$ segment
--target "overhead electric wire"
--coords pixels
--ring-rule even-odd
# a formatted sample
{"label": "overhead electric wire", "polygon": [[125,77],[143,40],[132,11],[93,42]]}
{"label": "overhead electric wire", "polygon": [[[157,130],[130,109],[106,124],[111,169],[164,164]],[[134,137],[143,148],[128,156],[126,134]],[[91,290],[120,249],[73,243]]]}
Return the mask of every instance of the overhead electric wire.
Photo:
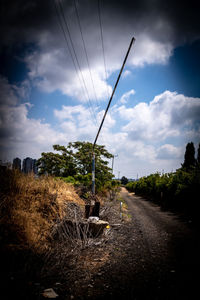
{"label": "overhead electric wire", "polygon": [[56,5],[56,0],[54,2],[55,6],[58,19],[60,27],[64,37],[65,41],[67,45],[67,48],[70,54],[75,70],[77,74],[77,76],[80,80],[78,73],[78,71],[74,58],[70,48],[66,34],[63,26],[61,18],[59,14],[58,7]]}
{"label": "overhead electric wire", "polygon": [[[55,1],[55,6],[59,21],[62,31],[64,35],[65,40],[67,44],[68,49],[74,65],[77,75],[80,81],[82,81],[83,85],[83,90],[86,97],[88,103],[88,107],[90,111],[92,117],[97,127],[97,121],[93,106],[92,105],[86,85],[81,69],[78,59],[73,42],[70,32],[65,16],[61,2],[59,1],[57,5],[56,0]],[[60,12],[65,25],[67,31],[71,46],[73,50],[74,56],[73,55],[68,42],[67,35],[64,28],[59,12],[60,9]],[[59,6],[59,10],[58,9]],[[76,60],[76,64],[75,62]]]}
{"label": "overhead electric wire", "polygon": [[95,114],[91,99],[90,99],[87,87],[85,81],[84,76],[83,76],[79,61],[76,53],[74,45],[69,28],[68,24],[67,23],[67,19],[66,21],[65,15],[63,11],[63,8],[61,0],[59,3],[58,1],[60,8],[60,9],[64,22],[66,26],[69,37],[74,54],[78,67],[82,80],[87,96],[88,100],[92,110],[94,118],[96,125],[97,126],[98,126],[97,123],[96,115]]}
{"label": "overhead electric wire", "polygon": [[[106,66],[105,53],[104,43],[103,34],[103,30],[102,26],[101,13],[100,0],[98,0],[98,12],[99,22],[100,28],[101,42],[102,46],[103,58],[104,63],[105,79],[107,83],[108,75]],[[107,94],[108,100],[110,96],[109,94],[108,85],[107,88]]]}
{"label": "overhead electric wire", "polygon": [[83,34],[83,32],[81,24],[80,17],[77,6],[76,0],[74,0],[74,5],[77,18],[80,31],[83,44],[85,54],[87,63],[90,76],[90,77],[92,84],[93,89],[95,98],[95,100],[98,106],[99,106],[99,105],[96,92],[93,79],[90,65],[87,51],[85,42]]}
{"label": "overhead electric wire", "polygon": [[[83,90],[84,95],[85,93],[85,91],[83,86],[82,85],[80,75],[78,71],[78,69],[75,62],[71,49],[69,45],[66,33],[63,26],[61,18],[59,14],[58,8],[56,2],[56,0],[54,2],[55,10],[56,8],[56,13],[58,18],[58,22],[60,26],[62,32],[66,43],[67,44],[67,48],[69,52],[75,69],[77,76],[78,79]],[[94,118],[90,105],[87,103],[88,108],[91,116],[92,118],[93,120]],[[87,99],[87,94],[86,97]]]}

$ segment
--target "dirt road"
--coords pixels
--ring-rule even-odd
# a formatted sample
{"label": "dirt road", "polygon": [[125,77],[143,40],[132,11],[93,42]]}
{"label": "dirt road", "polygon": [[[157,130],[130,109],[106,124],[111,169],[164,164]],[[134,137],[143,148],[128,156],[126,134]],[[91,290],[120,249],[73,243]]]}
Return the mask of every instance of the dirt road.
{"label": "dirt road", "polygon": [[[119,228],[114,240],[112,240],[112,249],[109,260],[92,278],[92,287],[88,290],[82,291],[80,299],[133,299],[135,300],[148,299],[171,299],[196,299],[198,294],[199,274],[199,236],[176,216],[171,213],[161,211],[159,207],[152,203],[130,193],[125,189],[121,189],[121,196],[127,203],[131,220],[128,224],[124,224]],[[83,293],[88,294],[85,298]]]}
{"label": "dirt road", "polygon": [[174,215],[168,212],[162,212],[159,207],[139,197],[129,193],[126,189],[122,188],[121,192],[121,196],[126,202],[132,216],[132,230],[129,234],[130,240],[132,237],[132,244],[129,255],[130,262],[128,270],[129,270],[130,289],[127,297],[131,299],[195,299],[198,291],[199,257],[199,239],[196,233]]}

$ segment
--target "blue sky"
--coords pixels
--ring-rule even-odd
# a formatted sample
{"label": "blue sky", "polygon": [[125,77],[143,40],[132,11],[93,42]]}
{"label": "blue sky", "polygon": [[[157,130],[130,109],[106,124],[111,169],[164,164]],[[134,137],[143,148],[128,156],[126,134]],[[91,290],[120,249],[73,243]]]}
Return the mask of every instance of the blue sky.
{"label": "blue sky", "polygon": [[[98,142],[105,145],[110,152],[119,156],[115,159],[114,174],[135,178],[159,171],[171,172],[180,166],[183,161],[186,142],[194,141],[196,148],[200,140],[200,58],[200,31],[196,18],[195,0],[192,10],[190,6],[190,18],[184,18],[186,7],[182,2],[182,14],[179,14],[178,3],[168,2],[169,8],[167,12],[161,5],[162,1],[153,1],[150,7],[144,0],[134,4],[130,1],[115,1],[100,2],[100,12],[106,68],[104,64],[97,1],[75,1],[80,19],[81,27],[89,62],[88,66],[77,18],[74,1],[55,1],[57,10],[45,0],[41,5],[38,1],[16,1],[11,14],[7,9],[10,4],[5,4],[6,15],[4,20],[2,44],[0,50],[1,69],[0,78],[1,91],[0,98],[1,126],[0,130],[1,160],[11,160],[17,156],[22,159],[28,156],[35,158],[40,157],[41,152],[52,151],[52,144],[66,145],[70,142],[78,140],[93,142],[121,66],[132,36],[136,38],[113,100]],[[65,29],[65,37],[59,27],[58,16],[62,17],[62,10],[66,17],[78,62],[73,54],[77,71],[74,66],[65,38],[67,38],[72,54],[72,48],[64,19],[61,24]]]}

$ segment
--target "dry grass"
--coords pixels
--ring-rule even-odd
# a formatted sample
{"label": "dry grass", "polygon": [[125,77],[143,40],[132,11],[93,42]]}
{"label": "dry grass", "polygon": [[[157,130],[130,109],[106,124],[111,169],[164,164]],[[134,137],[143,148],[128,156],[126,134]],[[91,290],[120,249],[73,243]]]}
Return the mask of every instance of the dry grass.
{"label": "dry grass", "polygon": [[76,193],[73,186],[62,181],[47,176],[36,178],[31,174],[29,175],[25,175],[16,171],[7,170],[1,171],[1,175],[0,178],[2,187],[0,207],[0,226],[4,229],[4,243],[11,247],[11,246],[30,247],[38,252],[42,252],[49,247],[48,237],[52,227],[58,220],[62,220],[66,213],[68,203],[73,202],[81,206],[85,204]]}

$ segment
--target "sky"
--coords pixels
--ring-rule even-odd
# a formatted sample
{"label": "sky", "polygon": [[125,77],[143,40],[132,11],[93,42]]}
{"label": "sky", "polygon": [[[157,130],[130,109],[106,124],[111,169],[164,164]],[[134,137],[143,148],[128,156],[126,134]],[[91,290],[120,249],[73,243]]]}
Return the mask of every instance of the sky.
{"label": "sky", "polygon": [[116,177],[138,178],[157,172],[171,172],[180,167],[183,161],[186,143],[193,141],[197,149],[200,139],[200,38],[199,1],[186,1],[138,0],[134,1],[94,0],[34,0],[30,1],[24,0],[7,1],[3,0],[1,4],[0,79],[0,160],[10,161],[17,156],[22,159],[26,157],[39,158],[42,152],[53,151],[52,144],[66,145],[70,142],[81,141],[94,142],[100,124],[132,37],[136,39],[132,47],[97,143],[105,146],[108,151],[116,156],[114,162],[114,173]]}

